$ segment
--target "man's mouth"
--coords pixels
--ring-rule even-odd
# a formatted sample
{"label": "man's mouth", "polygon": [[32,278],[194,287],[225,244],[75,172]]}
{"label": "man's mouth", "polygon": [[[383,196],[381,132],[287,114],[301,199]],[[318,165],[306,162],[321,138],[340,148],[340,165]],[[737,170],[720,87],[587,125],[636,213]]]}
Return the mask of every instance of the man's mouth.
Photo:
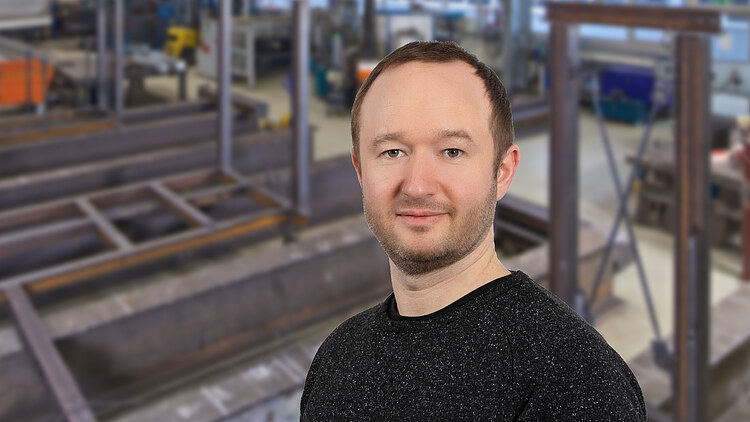
{"label": "man's mouth", "polygon": [[416,225],[431,224],[437,222],[441,218],[446,215],[445,213],[433,211],[425,210],[407,210],[396,213],[398,217],[408,224],[418,224]]}

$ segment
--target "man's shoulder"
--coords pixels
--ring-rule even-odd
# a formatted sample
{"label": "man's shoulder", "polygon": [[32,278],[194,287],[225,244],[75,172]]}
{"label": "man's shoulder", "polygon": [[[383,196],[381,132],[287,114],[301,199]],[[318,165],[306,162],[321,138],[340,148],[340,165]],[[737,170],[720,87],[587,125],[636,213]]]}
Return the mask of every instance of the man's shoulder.
{"label": "man's shoulder", "polygon": [[495,307],[501,312],[508,323],[506,326],[515,327],[527,334],[541,337],[551,341],[580,340],[575,338],[577,335],[588,336],[593,336],[603,340],[599,334],[582,318],[562,300],[527,275],[521,274],[525,282],[519,283],[505,294],[496,298],[502,302],[502,306]]}
{"label": "man's shoulder", "polygon": [[[519,354],[518,359],[529,360],[529,364],[545,365],[549,364],[575,366],[586,366],[597,365],[606,367],[612,365],[625,369],[626,364],[623,360],[598,331],[559,298],[527,276],[527,282],[521,283],[502,297],[495,298],[503,301],[494,307],[501,316],[502,320],[500,324],[514,350],[525,350],[524,354]],[[551,369],[539,367],[542,372]]]}
{"label": "man's shoulder", "polygon": [[378,312],[382,310],[385,302],[380,302],[348,318],[339,324],[326,338],[320,346],[320,350],[328,349],[340,346],[343,341],[363,334],[370,329],[373,325]]}

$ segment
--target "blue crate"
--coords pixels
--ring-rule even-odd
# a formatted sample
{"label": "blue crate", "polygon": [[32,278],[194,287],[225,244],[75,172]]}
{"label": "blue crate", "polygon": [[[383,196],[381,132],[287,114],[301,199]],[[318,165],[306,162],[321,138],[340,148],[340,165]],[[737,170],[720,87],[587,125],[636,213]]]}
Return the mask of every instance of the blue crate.
{"label": "blue crate", "polygon": [[615,96],[619,96],[631,101],[643,102],[649,110],[652,104],[652,93],[655,81],[654,73],[652,69],[634,66],[617,65],[606,68],[601,71],[600,78],[601,98],[613,98]]}

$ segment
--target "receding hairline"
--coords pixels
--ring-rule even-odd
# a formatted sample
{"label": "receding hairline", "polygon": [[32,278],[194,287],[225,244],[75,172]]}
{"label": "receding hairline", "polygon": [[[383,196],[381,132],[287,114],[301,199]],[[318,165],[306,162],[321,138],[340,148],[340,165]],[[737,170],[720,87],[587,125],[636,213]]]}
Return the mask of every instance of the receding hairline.
{"label": "receding hairline", "polygon": [[395,70],[410,65],[434,66],[443,69],[446,65],[457,64],[465,66],[481,85],[481,90],[487,103],[490,116],[492,118],[493,103],[488,89],[484,81],[476,68],[471,64],[460,58],[453,58],[452,60],[442,61],[436,61],[420,59],[415,59],[404,62],[394,63],[383,69],[372,82],[363,96],[359,101],[359,107],[354,110],[356,113],[351,117],[356,123],[358,131],[356,140],[354,140],[358,145],[361,137],[361,120],[362,122],[361,112],[364,107],[366,101],[369,93],[373,90],[379,80],[382,80],[384,76],[388,74],[390,70]]}

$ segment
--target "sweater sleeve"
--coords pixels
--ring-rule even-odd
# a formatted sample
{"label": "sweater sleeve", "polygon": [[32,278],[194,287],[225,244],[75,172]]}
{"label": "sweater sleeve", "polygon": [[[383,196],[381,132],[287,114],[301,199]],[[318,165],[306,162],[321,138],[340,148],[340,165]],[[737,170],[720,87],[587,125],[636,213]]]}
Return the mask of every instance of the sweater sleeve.
{"label": "sweater sleeve", "polygon": [[624,362],[618,357],[611,359],[587,359],[591,357],[571,356],[578,351],[568,348],[559,354],[559,359],[550,363],[550,370],[541,377],[516,420],[525,422],[544,420],[567,421],[615,421],[622,422],[647,421],[645,405],[640,388],[632,373]]}

